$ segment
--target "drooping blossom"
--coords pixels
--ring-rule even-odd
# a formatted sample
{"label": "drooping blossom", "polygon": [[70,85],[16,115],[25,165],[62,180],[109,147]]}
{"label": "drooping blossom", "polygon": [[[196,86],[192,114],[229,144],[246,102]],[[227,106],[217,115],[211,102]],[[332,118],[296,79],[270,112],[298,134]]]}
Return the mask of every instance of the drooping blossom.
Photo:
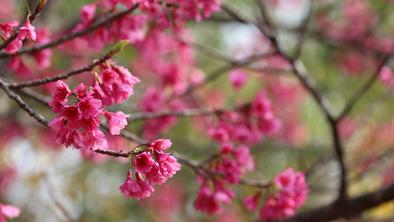
{"label": "drooping blossom", "polygon": [[133,88],[135,84],[140,82],[140,80],[129,72],[129,70],[122,66],[118,66],[111,62],[111,63],[102,65],[100,71],[98,75],[98,79],[94,82],[93,89],[94,93],[93,96],[98,99],[102,101],[104,106],[122,103],[130,96],[134,93]]}
{"label": "drooping blossom", "polygon": [[308,187],[305,178],[304,174],[296,171],[291,168],[289,168],[276,176],[274,180],[275,185],[279,191],[274,195],[266,199],[264,204],[260,211],[260,220],[265,221],[280,220],[294,215],[297,209],[301,207],[306,201],[308,193]]}
{"label": "drooping blossom", "polygon": [[[27,39],[34,41],[36,40],[37,36],[36,37],[35,27],[32,25],[31,24],[29,20],[27,20],[24,25],[20,28],[16,38],[9,43],[5,49],[6,52],[9,53],[13,53],[17,51],[22,47],[23,43],[24,40]],[[5,34],[8,35],[9,35],[9,33]]]}
{"label": "drooping blossom", "polygon": [[121,192],[125,197],[141,199],[149,197],[154,190],[154,185],[161,185],[174,175],[181,167],[176,158],[172,155],[164,152],[163,150],[167,149],[171,145],[171,141],[165,139],[161,139],[152,142],[145,147],[144,151],[136,154],[133,163],[135,173],[133,175],[129,170],[125,181],[120,187]]}
{"label": "drooping blossom", "polygon": [[237,183],[242,175],[247,171],[252,171],[254,168],[254,161],[250,151],[249,147],[241,145],[235,149],[232,144],[222,144],[220,152],[220,158],[219,162],[216,166],[216,171],[224,175],[224,179],[231,183]]}
{"label": "drooping blossom", "polygon": [[213,190],[209,185],[209,181],[203,181],[197,194],[197,198],[194,202],[194,206],[196,209],[209,215],[216,214],[223,212],[222,204],[229,204],[234,197],[234,193],[223,185],[223,182],[219,180],[212,181]]}
{"label": "drooping blossom", "polygon": [[243,203],[246,209],[250,211],[253,211],[257,209],[259,200],[260,200],[261,194],[261,192],[256,192],[254,195],[245,197],[243,201]]}
{"label": "drooping blossom", "polygon": [[126,115],[120,111],[113,113],[104,110],[104,106],[103,101],[93,96],[94,92],[89,89],[82,83],[72,91],[68,87],[63,81],[58,81],[56,84],[52,99],[49,104],[57,115],[49,124],[51,128],[55,133],[57,142],[68,146],[72,145],[77,148],[91,149],[106,148],[107,146],[107,142],[104,134],[99,128],[103,115],[107,120],[109,125],[110,133],[113,135],[117,135],[127,124]]}
{"label": "drooping blossom", "polygon": [[273,113],[271,102],[264,91],[259,92],[250,105],[240,108],[239,111],[225,112],[221,115],[218,123],[212,125],[208,131],[208,134],[211,138],[219,143],[228,142],[238,142],[242,144],[254,145],[260,141],[263,136],[272,136],[278,133],[281,127],[281,122]]}
{"label": "drooping blossom", "polygon": [[106,111],[104,111],[104,115],[107,120],[108,124],[109,124],[110,132],[113,135],[119,135],[121,130],[127,125],[127,115],[120,111],[114,113]]}
{"label": "drooping blossom", "polygon": [[145,181],[143,179],[141,175],[142,174],[136,173],[135,175],[135,179],[132,178],[130,172],[128,172],[126,179],[122,185],[120,186],[120,190],[122,194],[126,197],[131,198],[142,199],[150,196],[153,191],[154,193],[154,187],[149,184]]}

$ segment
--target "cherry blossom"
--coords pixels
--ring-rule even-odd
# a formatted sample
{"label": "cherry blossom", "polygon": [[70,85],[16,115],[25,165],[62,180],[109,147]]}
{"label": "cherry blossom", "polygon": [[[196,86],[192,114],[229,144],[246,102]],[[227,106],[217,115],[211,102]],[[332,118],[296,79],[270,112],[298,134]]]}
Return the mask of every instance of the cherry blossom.
{"label": "cherry blossom", "polygon": [[129,171],[124,182],[120,187],[121,192],[125,197],[141,199],[149,197],[154,190],[154,185],[161,185],[166,182],[169,178],[173,177],[181,167],[176,158],[172,155],[164,152],[163,150],[168,149],[172,144],[170,140],[166,139],[161,139],[152,142],[146,146],[142,152],[136,154],[133,163],[135,173],[133,174]]}

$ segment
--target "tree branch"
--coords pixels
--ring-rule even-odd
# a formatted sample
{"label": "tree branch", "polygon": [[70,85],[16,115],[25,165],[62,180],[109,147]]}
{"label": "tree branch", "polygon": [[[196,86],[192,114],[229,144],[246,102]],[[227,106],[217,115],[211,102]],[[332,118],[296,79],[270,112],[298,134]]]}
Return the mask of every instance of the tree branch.
{"label": "tree branch", "polygon": [[367,80],[365,84],[354,93],[346,104],[342,112],[338,115],[337,120],[339,121],[343,119],[344,117],[350,113],[356,104],[369,90],[374,84],[377,80],[384,66],[388,61],[390,57],[390,55],[388,55],[383,57],[380,61],[377,68],[375,73]]}
{"label": "tree branch", "polygon": [[13,90],[19,90],[28,87],[33,87],[42,85],[57,81],[57,80],[61,80],[66,79],[72,76],[91,71],[97,66],[103,63],[108,60],[115,54],[120,51],[118,50],[120,49],[113,49],[101,57],[97,60],[94,61],[88,65],[84,67],[76,69],[64,74],[52,77],[48,77],[46,78],[29,81],[28,82],[16,83],[9,84],[9,88]]}
{"label": "tree branch", "polygon": [[[42,10],[46,3],[46,1],[40,1],[36,7],[33,14],[29,15],[28,13],[26,21],[27,20],[31,23],[33,23]],[[16,39],[19,33],[20,29],[23,25],[23,23],[20,23],[13,34],[5,41],[0,45],[0,51],[7,47],[10,43]]]}
{"label": "tree branch", "polygon": [[103,26],[110,24],[111,22],[116,20],[132,12],[138,8],[139,4],[136,4],[130,8],[121,11],[117,13],[111,15],[105,18],[89,27],[85,29],[68,34],[64,35],[57,39],[45,44],[33,46],[34,47],[26,48],[22,49],[14,53],[10,54],[4,52],[0,52],[0,59],[3,58],[7,58],[12,56],[16,56],[28,53],[32,53],[40,51],[44,49],[51,48],[55,47],[63,43],[74,39],[90,33],[94,31]]}
{"label": "tree branch", "polygon": [[32,117],[37,120],[37,121],[43,125],[48,127],[48,121],[41,115],[37,113],[28,105],[21,99],[19,95],[15,94],[14,92],[9,89],[8,85],[4,80],[0,78],[0,88],[7,94],[9,98],[15,101],[19,107],[25,111]]}
{"label": "tree branch", "polygon": [[341,218],[348,218],[353,217],[358,215],[362,212],[394,199],[394,184],[390,185],[382,188],[374,192],[367,193],[357,197],[349,199],[344,201],[339,204],[337,202],[301,213],[291,218],[281,221],[284,222],[324,222],[333,220]]}

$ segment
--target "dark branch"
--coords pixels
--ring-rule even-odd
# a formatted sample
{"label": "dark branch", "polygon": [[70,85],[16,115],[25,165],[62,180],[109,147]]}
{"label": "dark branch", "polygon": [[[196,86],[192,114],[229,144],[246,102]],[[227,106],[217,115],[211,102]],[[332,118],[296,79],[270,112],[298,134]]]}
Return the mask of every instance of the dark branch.
{"label": "dark branch", "polygon": [[25,111],[32,117],[37,120],[37,121],[43,125],[48,127],[48,121],[41,115],[37,113],[28,105],[21,99],[19,95],[15,94],[14,92],[9,89],[8,85],[4,80],[0,78],[0,88],[7,94],[9,98],[15,101],[19,107]]}
{"label": "dark branch", "polygon": [[344,201],[339,204],[337,202],[308,211],[299,214],[294,217],[287,219],[282,222],[324,222],[333,220],[341,218],[348,218],[353,217],[358,215],[362,212],[369,209],[376,207],[383,203],[390,201],[394,199],[394,183],[388,186],[374,192],[369,193],[353,198]]}
{"label": "dark branch", "polygon": [[377,80],[384,66],[388,61],[390,57],[389,55],[381,59],[379,63],[375,73],[369,78],[363,86],[354,93],[346,104],[345,107],[342,112],[338,115],[337,120],[341,121],[340,120],[344,117],[350,113],[356,104],[369,90],[374,84]]}
{"label": "dark branch", "polygon": [[113,55],[119,51],[118,49],[115,49],[110,51],[103,56],[97,60],[86,66],[69,72],[61,75],[35,80],[30,81],[21,83],[17,83],[9,84],[9,88],[14,90],[18,90],[27,87],[33,87],[57,81],[57,80],[61,80],[66,79],[72,76],[91,71],[97,66],[101,64],[110,59]]}

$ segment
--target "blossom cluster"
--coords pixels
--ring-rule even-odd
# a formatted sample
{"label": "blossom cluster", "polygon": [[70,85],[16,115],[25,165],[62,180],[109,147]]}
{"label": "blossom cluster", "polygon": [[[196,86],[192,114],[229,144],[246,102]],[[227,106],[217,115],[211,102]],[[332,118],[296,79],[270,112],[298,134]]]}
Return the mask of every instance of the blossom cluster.
{"label": "blossom cluster", "polygon": [[226,187],[227,184],[237,184],[242,176],[248,171],[254,170],[254,161],[250,152],[250,148],[244,145],[240,145],[236,148],[230,143],[225,143],[221,145],[219,154],[211,163],[208,169],[211,174],[216,174],[219,176],[215,177],[203,173],[196,179],[200,182],[200,187],[194,205],[196,209],[210,215],[219,213],[223,211],[222,204],[230,204],[235,195],[233,191]]}
{"label": "blossom cluster", "polygon": [[259,142],[264,135],[271,136],[278,132],[281,125],[279,119],[274,116],[272,109],[271,102],[264,91],[260,91],[253,101],[251,105],[244,107],[243,106],[239,112],[230,112],[226,113],[219,118],[221,118],[218,124],[210,129],[208,132],[212,139],[220,143],[230,142],[237,142],[243,144],[255,144]]}
{"label": "blossom cluster", "polygon": [[[269,221],[280,220],[294,215],[297,209],[301,207],[306,201],[307,196],[308,192],[308,186],[306,182],[304,174],[296,171],[291,168],[289,168],[277,175],[274,180],[274,184],[278,190],[274,195],[270,196],[264,200],[263,206],[260,210],[260,220],[264,222]],[[259,201],[261,197],[261,192],[258,192],[252,196],[246,197],[244,200],[245,207],[249,210],[253,210],[257,209]]]}
{"label": "blossom cluster", "polygon": [[152,142],[147,145],[144,150],[138,153],[133,160],[134,174],[128,171],[127,176],[124,182],[120,187],[121,192],[125,197],[141,199],[149,197],[154,190],[154,185],[161,185],[174,175],[181,167],[176,158],[169,153],[163,152],[167,149],[170,148],[172,144],[170,140],[166,139],[160,139]]}
{"label": "blossom cluster", "polygon": [[109,126],[109,130],[112,135],[118,135],[123,128],[127,125],[127,115],[120,111],[114,113],[103,109],[106,106],[125,101],[133,92],[133,85],[139,82],[138,78],[132,75],[123,67],[110,63],[101,67],[100,72],[96,77],[97,78],[93,88],[89,87],[82,83],[78,85],[72,92],[64,81],[57,81],[52,100],[48,103],[57,115],[50,123],[51,129],[55,132],[58,143],[68,146],[72,145],[77,148],[88,149],[93,149],[106,148],[107,146],[105,135],[99,128],[102,117],[105,117]]}
{"label": "blossom cluster", "polygon": [[[22,46],[25,39],[35,41],[37,37],[34,25],[33,27],[28,19],[20,28],[15,39],[10,42],[5,49],[5,51],[9,53],[13,53],[19,50]],[[6,40],[10,38],[19,24],[17,21],[11,21],[13,22],[9,22],[0,24],[0,33],[2,38]]]}
{"label": "blossom cluster", "polygon": [[367,49],[384,53],[389,53],[394,51],[394,40],[389,36],[378,35],[372,31],[379,17],[377,12],[370,6],[368,2],[360,0],[347,0],[343,2],[342,12],[337,14],[342,14],[342,20],[337,22],[333,20],[331,14],[327,12],[320,13],[320,16],[318,17],[319,27],[325,27],[320,31],[328,37],[335,40],[347,42],[354,41]]}
{"label": "blossom cluster", "polygon": [[[43,44],[48,43],[50,39],[50,35],[49,31],[45,28],[41,28],[37,29],[30,23],[30,20],[26,20],[26,21],[19,29],[14,39],[8,43],[4,50],[6,52],[11,54],[17,52],[24,45],[22,44],[28,45],[33,43],[36,44]],[[7,64],[7,68],[14,71],[18,75],[25,77],[30,75],[32,67],[28,66],[25,62],[24,57],[20,56],[15,56],[10,58]],[[52,52],[50,49],[44,49],[30,54],[36,63],[37,68],[41,69],[48,68],[51,62]],[[11,22],[0,23],[0,37],[5,41],[12,37],[14,32],[16,32],[20,22],[14,21],[9,21]]]}
{"label": "blossom cluster", "polygon": [[234,184],[238,183],[240,178],[245,172],[254,170],[254,161],[252,156],[250,152],[250,148],[244,145],[241,145],[235,149],[232,144],[222,144],[220,150],[220,157],[216,163],[214,167],[215,171],[222,174],[224,179],[230,183]]}
{"label": "blossom cluster", "polygon": [[[194,205],[196,209],[209,214],[219,213],[223,210],[222,205],[230,203],[235,194],[230,189],[226,188],[226,184],[238,184],[241,178],[246,172],[254,170],[254,161],[249,148],[246,144],[255,144],[259,142],[263,135],[273,135],[278,132],[280,125],[279,119],[274,116],[270,101],[267,97],[265,92],[261,91],[255,98],[250,105],[245,106],[238,112],[226,112],[220,115],[218,124],[211,128],[208,133],[212,139],[220,145],[220,150],[218,154],[209,164],[208,170],[219,176],[211,179],[212,175],[200,175],[202,182],[200,184],[200,188]],[[210,189],[209,184],[212,184],[213,189]]]}
{"label": "blossom cluster", "polygon": [[216,214],[223,212],[222,204],[230,204],[235,195],[235,193],[229,189],[225,187],[223,180],[217,179],[210,180],[203,178],[199,178],[200,182],[200,188],[198,192],[196,200],[194,202],[194,206],[196,209],[209,215]]}

